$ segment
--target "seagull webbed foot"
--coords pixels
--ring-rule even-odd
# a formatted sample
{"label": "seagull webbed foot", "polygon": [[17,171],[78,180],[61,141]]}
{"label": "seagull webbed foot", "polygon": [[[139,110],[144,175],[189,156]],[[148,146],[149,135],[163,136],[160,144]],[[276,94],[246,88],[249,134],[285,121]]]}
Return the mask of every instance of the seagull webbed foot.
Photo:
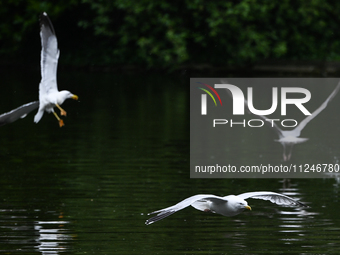
{"label": "seagull webbed foot", "polygon": [[64,123],[62,119],[59,120],[59,125],[60,127],[64,126]]}
{"label": "seagull webbed foot", "polygon": [[57,103],[56,105],[60,110],[61,117],[62,116],[66,116],[67,114],[65,110],[61,108]]}
{"label": "seagull webbed foot", "polygon": [[64,126],[64,123],[62,119],[60,119],[58,115],[56,114],[58,113],[53,112],[53,113],[57,119],[59,123],[60,128],[61,127]]}

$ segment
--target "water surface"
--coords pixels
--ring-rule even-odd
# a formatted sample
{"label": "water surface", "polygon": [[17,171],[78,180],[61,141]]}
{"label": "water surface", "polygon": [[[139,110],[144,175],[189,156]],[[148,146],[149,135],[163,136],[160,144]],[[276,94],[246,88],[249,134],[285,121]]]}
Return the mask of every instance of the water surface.
{"label": "water surface", "polygon": [[[128,75],[60,72],[58,79],[60,89],[68,89],[79,96],[79,102],[69,100],[62,105],[68,115],[64,119],[65,127],[59,128],[58,123],[52,114],[45,114],[38,124],[33,123],[34,112],[21,120],[0,128],[0,252],[12,254],[193,254],[279,254],[283,252],[294,254],[336,254],[340,253],[339,190],[339,184],[336,179],[208,179],[189,179],[189,78],[180,76],[160,75]],[[200,212],[191,207],[149,226],[144,224],[149,212],[172,205],[189,196],[201,193],[221,195],[236,194],[257,190],[269,190],[283,193],[301,200],[309,205],[307,209],[281,207],[262,200],[248,200],[253,210],[231,218]],[[36,100],[38,96],[39,71],[36,73],[2,73],[1,112],[6,112],[24,103]],[[253,140],[246,146],[250,161],[264,154],[267,158],[271,154],[280,163],[281,148],[270,136],[266,142],[273,142],[276,150],[264,152],[252,147]],[[337,146],[333,148],[323,148],[322,153],[331,158],[337,157]],[[298,158],[304,151],[302,144],[294,156]],[[234,156],[243,149],[239,146]],[[236,137],[232,144],[237,144]]]}

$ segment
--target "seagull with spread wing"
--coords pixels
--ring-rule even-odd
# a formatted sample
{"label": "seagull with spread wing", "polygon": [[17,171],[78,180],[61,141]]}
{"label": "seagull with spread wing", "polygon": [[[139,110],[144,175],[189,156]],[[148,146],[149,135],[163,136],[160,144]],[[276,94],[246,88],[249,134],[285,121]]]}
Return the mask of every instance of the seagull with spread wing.
{"label": "seagull with spread wing", "polygon": [[147,220],[144,224],[148,225],[160,220],[172,214],[189,206],[192,206],[198,210],[206,212],[210,212],[220,214],[228,217],[237,215],[241,213],[245,210],[251,210],[251,208],[245,200],[249,198],[267,200],[271,202],[279,205],[308,207],[308,206],[288,196],[281,194],[273,192],[265,191],[258,191],[254,192],[249,192],[237,195],[230,195],[223,197],[212,195],[195,195],[188,198],[180,202],[173,206],[168,207],[148,214],[157,214],[157,215]]}
{"label": "seagull with spread wing", "polygon": [[[308,116],[297,125],[294,129],[290,130],[283,130],[276,125],[275,122],[271,121],[264,116],[260,115],[255,115],[266,121],[265,123],[269,124],[272,129],[278,134],[279,138],[278,140],[274,140],[281,143],[283,147],[283,160],[286,161],[290,160],[292,153],[292,149],[295,144],[306,142],[310,138],[304,138],[300,137],[302,131],[309,122],[313,119],[322,111],[326,108],[328,104],[335,96],[338,92],[340,88],[340,81],[333,91],[328,97],[312,114]],[[246,108],[248,108],[248,101],[244,100]],[[223,84],[229,84],[225,82],[221,81]]]}
{"label": "seagull with spread wing", "polygon": [[0,115],[0,126],[11,123],[19,119],[19,118],[23,118],[27,116],[26,115],[37,108],[38,108],[39,104],[39,102],[38,101],[34,101],[23,105],[11,111]]}
{"label": "seagull with spread wing", "polygon": [[63,121],[54,111],[54,107],[59,108],[61,115],[66,116],[66,111],[59,106],[67,99],[71,98],[77,101],[79,97],[66,90],[58,91],[57,85],[57,81],[56,77],[59,54],[60,53],[58,48],[56,35],[51,21],[45,12],[40,15],[40,26],[41,30],[40,32],[42,48],[41,53],[41,74],[42,78],[39,87],[39,108],[37,113],[34,118],[34,122],[38,123],[42,117],[45,111],[49,113],[52,112],[55,116],[59,122],[59,126],[61,127],[64,125]]}

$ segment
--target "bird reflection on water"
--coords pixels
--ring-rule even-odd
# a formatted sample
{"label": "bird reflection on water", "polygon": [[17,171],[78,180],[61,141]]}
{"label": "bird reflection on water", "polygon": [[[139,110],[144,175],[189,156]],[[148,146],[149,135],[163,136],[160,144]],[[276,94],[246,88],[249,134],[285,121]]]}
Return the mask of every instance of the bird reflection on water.
{"label": "bird reflection on water", "polygon": [[[0,209],[1,215],[1,225],[2,235],[7,237],[7,244],[11,246],[20,247],[16,249],[22,252],[39,252],[42,254],[60,254],[70,250],[70,244],[74,237],[70,232],[69,226],[71,222],[63,219],[63,213],[61,212],[51,211],[47,213],[43,210],[39,209],[35,209],[34,212],[24,209],[17,209],[7,208],[5,209]],[[36,218],[45,218],[47,214],[49,220],[35,220]],[[2,246],[0,252],[6,252]]]}

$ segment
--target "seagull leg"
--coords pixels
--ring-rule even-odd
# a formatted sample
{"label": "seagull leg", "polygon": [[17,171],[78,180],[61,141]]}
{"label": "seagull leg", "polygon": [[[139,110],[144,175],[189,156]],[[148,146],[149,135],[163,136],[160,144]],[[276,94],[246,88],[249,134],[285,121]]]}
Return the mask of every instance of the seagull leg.
{"label": "seagull leg", "polygon": [[54,111],[53,113],[59,122],[59,126],[61,127],[65,125],[64,124],[63,120],[59,118],[59,117]]}
{"label": "seagull leg", "polygon": [[61,108],[57,103],[56,106],[60,109],[61,113],[59,113],[63,116],[66,116],[66,111]]}
{"label": "seagull leg", "polygon": [[288,160],[290,160],[292,154],[293,144],[291,144],[289,149]]}
{"label": "seagull leg", "polygon": [[283,147],[283,160],[286,161],[287,161],[286,150],[286,144],[282,143]]}

